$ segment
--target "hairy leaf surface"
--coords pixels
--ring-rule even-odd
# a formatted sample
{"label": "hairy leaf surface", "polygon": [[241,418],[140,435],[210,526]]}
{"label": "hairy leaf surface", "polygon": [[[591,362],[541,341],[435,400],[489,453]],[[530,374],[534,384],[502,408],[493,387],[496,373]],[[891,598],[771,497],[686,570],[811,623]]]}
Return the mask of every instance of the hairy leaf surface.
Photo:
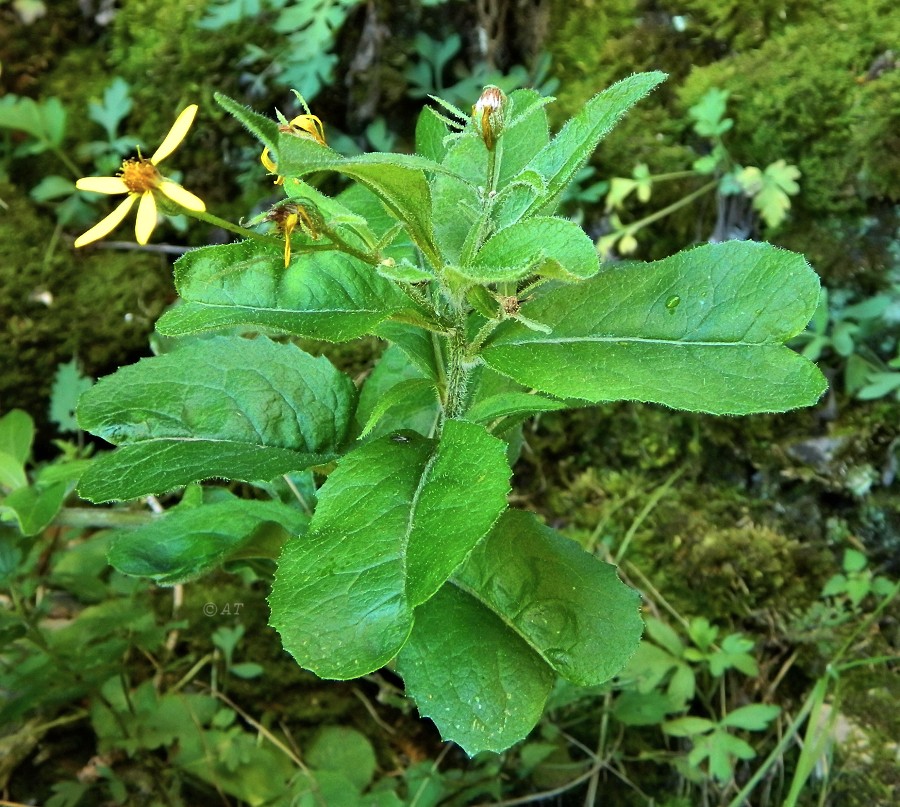
{"label": "hairy leaf surface", "polygon": [[825,389],[825,379],[814,365],[782,344],[803,329],[816,308],[819,280],[801,256],[761,243],[729,242],[699,247],[651,264],[634,263],[610,267],[583,284],[558,288],[522,307],[522,315],[553,330],[547,335],[515,323],[503,324],[482,355],[488,365],[528,386],[562,397],[580,398],[594,402],[624,399],[655,402],[687,410],[726,414],[781,411],[814,404]]}
{"label": "hairy leaf surface", "polygon": [[318,493],[319,500],[308,535],[285,545],[270,599],[272,625],[280,632],[285,648],[305,667],[326,678],[348,679],[373,671],[394,657],[406,641],[413,624],[413,608],[431,597],[491,527],[505,506],[510,474],[503,444],[479,426],[459,421],[447,421],[439,442],[410,433],[380,438],[345,456]]}
{"label": "hairy leaf surface", "polygon": [[81,427],[122,448],[96,459],[80,481],[80,494],[92,501],[132,498],[213,477],[247,481],[262,480],[331,460],[347,437],[357,396],[351,380],[336,370],[324,357],[314,358],[293,345],[276,343],[264,338],[213,337],[124,368],[102,380],[81,397],[78,415]]}

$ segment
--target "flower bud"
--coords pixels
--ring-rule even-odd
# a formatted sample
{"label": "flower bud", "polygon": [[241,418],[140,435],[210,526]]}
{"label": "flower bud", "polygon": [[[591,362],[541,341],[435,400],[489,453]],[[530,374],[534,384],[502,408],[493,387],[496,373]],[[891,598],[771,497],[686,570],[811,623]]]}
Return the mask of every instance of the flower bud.
{"label": "flower bud", "polygon": [[472,109],[472,113],[475,120],[475,124],[488,150],[492,151],[502,133],[504,120],[504,111],[507,101],[507,97],[499,87],[491,85],[485,87],[480,97]]}

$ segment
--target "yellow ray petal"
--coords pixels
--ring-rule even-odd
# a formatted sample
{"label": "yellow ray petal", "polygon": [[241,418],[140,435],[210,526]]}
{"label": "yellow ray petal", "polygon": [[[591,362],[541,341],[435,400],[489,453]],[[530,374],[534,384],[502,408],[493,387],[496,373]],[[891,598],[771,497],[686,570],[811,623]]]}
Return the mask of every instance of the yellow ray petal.
{"label": "yellow ray petal", "polygon": [[261,154],[260,159],[262,163],[267,170],[272,173],[277,173],[277,169],[276,165],[272,160],[269,155],[269,151],[268,147],[263,149]]}
{"label": "yellow ray petal", "polygon": [[160,146],[150,158],[152,164],[157,165],[174,151],[180,144],[186,135],[193,121],[198,109],[198,105],[194,104],[187,107],[181,112]]}
{"label": "yellow ray petal", "polygon": [[206,210],[204,202],[198,197],[178,184],[172,181],[165,180],[159,185],[159,190],[178,205],[189,210],[202,212]]}
{"label": "yellow ray petal", "polygon": [[137,242],[142,245],[146,245],[152,232],[156,225],[157,221],[157,213],[155,200],[151,192],[142,194],[137,213],[135,232]]}
{"label": "yellow ray petal", "polygon": [[74,243],[74,247],[81,247],[100,239],[106,236],[120,224],[132,207],[137,197],[134,195],[129,195],[126,199],[121,202],[110,214],[89,230],[77,238]]}
{"label": "yellow ray petal", "polygon": [[129,192],[128,188],[120,177],[85,177],[77,180],[75,184],[78,189],[88,191],[105,194],[120,194]]}

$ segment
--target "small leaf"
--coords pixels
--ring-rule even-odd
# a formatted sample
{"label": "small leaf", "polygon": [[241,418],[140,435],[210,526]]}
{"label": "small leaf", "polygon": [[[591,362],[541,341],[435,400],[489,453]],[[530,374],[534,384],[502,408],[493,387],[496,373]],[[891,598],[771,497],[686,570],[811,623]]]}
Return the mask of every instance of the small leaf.
{"label": "small leaf", "polygon": [[7,509],[13,512],[23,535],[29,536],[38,534],[51,523],[59,511],[65,498],[68,487],[66,483],[61,482],[45,486],[20,487],[5,497],[0,505],[0,511]]}
{"label": "small leaf", "polygon": [[89,389],[94,384],[93,379],[82,375],[77,362],[74,358],[68,362],[58,366],[51,391],[50,406],[50,418],[62,432],[74,432],[78,430],[78,426],[75,414],[77,402],[81,394]]}
{"label": "small leaf", "polygon": [[18,465],[23,466],[27,461],[30,454],[35,432],[34,422],[30,415],[21,409],[12,409],[0,418],[0,452],[7,454]]}
{"label": "small leaf", "polygon": [[411,398],[415,402],[412,406],[417,406],[423,392],[430,392],[433,400],[437,403],[437,391],[430,379],[422,379],[413,378],[404,380],[390,388],[387,394],[383,395],[369,415],[363,428],[359,435],[360,439],[364,438],[368,435],[383,416],[393,407],[407,405]]}
{"label": "small leaf", "polygon": [[361,733],[351,728],[340,726],[328,726],[321,729],[310,744],[306,753],[306,761],[316,772],[331,771],[344,774],[356,788],[360,792],[370,784],[375,774],[377,762],[374,750],[369,740]]}
{"label": "small leaf", "polygon": [[531,274],[537,274],[572,281],[588,278],[596,274],[599,269],[599,259],[593,242],[575,222],[555,217],[533,217],[518,222],[496,233],[480,248],[469,263],[458,268],[461,275],[478,283],[490,283],[516,280]]}
{"label": "small leaf", "polygon": [[237,677],[244,679],[251,679],[256,678],[263,674],[264,668],[259,664],[251,662],[244,662],[231,665],[229,668],[229,673]]}
{"label": "small leaf", "polygon": [[90,102],[88,109],[88,117],[103,127],[109,140],[113,140],[116,136],[119,125],[131,112],[132,104],[130,97],[130,88],[128,82],[117,76],[106,88],[103,94],[102,103]]}
{"label": "small leaf", "polygon": [[856,550],[848,548],[844,550],[843,563],[843,568],[845,572],[850,573],[860,572],[865,569],[868,563],[865,554]]}
{"label": "small leaf", "polygon": [[640,726],[657,725],[663,722],[666,716],[673,711],[673,705],[667,696],[655,691],[644,693],[626,690],[616,700],[613,707],[612,714],[619,722],[629,726]]}
{"label": "small leaf", "polygon": [[530,415],[538,412],[553,411],[569,408],[569,403],[529,393],[512,391],[505,392],[481,399],[474,403],[465,414],[465,419],[475,422],[481,422],[485,423],[499,418],[514,415]]}
{"label": "small leaf", "polygon": [[716,726],[713,721],[703,718],[687,716],[663,723],[662,727],[662,731],[670,736],[687,737],[693,737],[710,731]]}
{"label": "small leaf", "polygon": [[24,488],[28,485],[28,479],[22,462],[8,453],[0,451],[0,488],[6,488],[10,490],[14,490]]}
{"label": "small leaf", "polygon": [[775,705],[752,704],[737,709],[726,714],[719,725],[743,729],[750,731],[764,731],[780,712],[780,707]]}
{"label": "small leaf", "polygon": [[302,513],[281,503],[236,499],[228,499],[195,507],[177,507],[145,526],[132,530],[120,530],[115,533],[109,552],[109,564],[124,574],[152,578],[158,585],[173,585],[197,578],[217,567],[227,558],[253,539],[254,531],[267,522],[278,523],[289,535],[304,533],[308,518]]}
{"label": "small leaf", "polygon": [[[432,436],[437,426],[441,409],[435,395],[433,380],[429,379],[429,383],[406,388],[406,394],[394,400],[391,406],[377,424],[373,425],[368,437],[381,437],[395,432],[410,430],[425,436]],[[359,396],[356,418],[360,430],[371,420],[372,414],[385,397],[391,396],[394,388],[410,380],[425,381],[417,363],[411,363],[407,354],[397,345],[392,345],[380,357],[374,369],[366,379]]]}

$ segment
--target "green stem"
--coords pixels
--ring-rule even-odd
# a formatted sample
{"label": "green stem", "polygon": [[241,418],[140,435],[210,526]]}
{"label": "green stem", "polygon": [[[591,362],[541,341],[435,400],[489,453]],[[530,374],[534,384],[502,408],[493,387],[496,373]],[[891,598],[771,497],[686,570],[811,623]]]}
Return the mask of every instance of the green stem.
{"label": "green stem", "polygon": [[83,176],[83,172],[78,167],[65,152],[61,149],[53,147],[52,151],[65,166],[76,178],[80,178]]}
{"label": "green stem", "polygon": [[462,321],[450,334],[448,356],[449,364],[446,377],[446,399],[444,414],[446,419],[458,418],[464,413],[467,388],[472,366],[467,357],[468,347],[465,337],[465,325]]}
{"label": "green stem", "polygon": [[59,512],[54,520],[55,525],[83,528],[138,527],[151,523],[159,517],[149,512],[141,512],[122,510],[95,508],[64,508]]}
{"label": "green stem", "polygon": [[498,319],[491,319],[484,324],[467,349],[466,358],[467,361],[474,361],[477,357],[481,349],[486,341],[493,332],[500,324],[502,320]]}
{"label": "green stem", "polygon": [[353,246],[346,241],[333,230],[323,225],[321,229],[324,234],[332,240],[339,250],[348,254],[372,266],[376,266],[380,263],[381,259],[380,255],[370,252],[363,251]]}
{"label": "green stem", "polygon": [[698,176],[697,172],[693,170],[682,170],[684,171],[679,171],[664,173],[656,175],[652,175],[649,177],[654,183]]}
{"label": "green stem", "polygon": [[718,180],[713,180],[679,200],[643,218],[624,227],[622,231],[623,234],[633,234],[645,226],[668,215],[693,201],[693,200],[715,188],[718,184]]}
{"label": "green stem", "polygon": [[183,212],[198,220],[220,227],[226,230],[246,238],[254,239],[265,243],[274,244],[279,241],[271,236],[261,234],[221,218],[209,212],[192,210],[185,208],[181,208]]}

